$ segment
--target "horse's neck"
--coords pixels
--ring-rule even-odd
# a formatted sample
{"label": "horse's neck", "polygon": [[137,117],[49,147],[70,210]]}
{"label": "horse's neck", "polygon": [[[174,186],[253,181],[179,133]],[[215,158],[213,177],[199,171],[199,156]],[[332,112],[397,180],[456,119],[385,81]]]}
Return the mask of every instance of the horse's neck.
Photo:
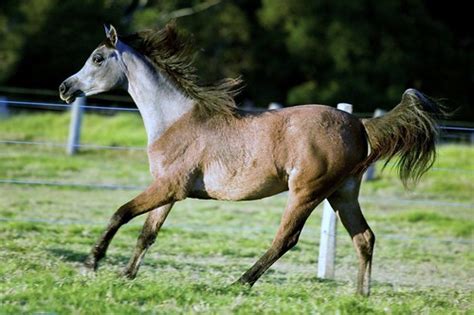
{"label": "horse's neck", "polygon": [[126,66],[127,71],[128,85],[127,90],[133,99],[137,106],[143,119],[148,138],[148,144],[152,144],[156,140],[175,122],[181,117],[192,109],[194,101],[187,97],[162,75],[154,69],[154,67],[132,51],[122,53],[122,58]]}

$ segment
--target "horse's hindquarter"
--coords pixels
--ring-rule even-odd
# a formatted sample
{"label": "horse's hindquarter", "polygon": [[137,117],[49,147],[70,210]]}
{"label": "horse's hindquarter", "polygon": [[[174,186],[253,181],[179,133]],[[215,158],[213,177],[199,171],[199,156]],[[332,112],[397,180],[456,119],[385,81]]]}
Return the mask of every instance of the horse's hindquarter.
{"label": "horse's hindquarter", "polygon": [[285,142],[288,152],[286,164],[286,169],[290,172],[304,178],[301,182],[309,181],[318,178],[329,184],[334,183],[346,176],[367,156],[367,147],[364,128],[360,120],[354,116],[331,107],[319,105],[306,105],[289,108],[281,112],[286,121]]}

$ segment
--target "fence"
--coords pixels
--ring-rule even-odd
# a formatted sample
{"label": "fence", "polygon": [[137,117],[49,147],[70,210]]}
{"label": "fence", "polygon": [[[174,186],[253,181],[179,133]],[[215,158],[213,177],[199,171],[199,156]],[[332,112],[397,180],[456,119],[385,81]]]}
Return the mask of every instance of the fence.
{"label": "fence", "polygon": [[[11,109],[46,110],[65,111],[69,110],[71,113],[71,123],[67,145],[58,143],[38,142],[32,141],[26,142],[16,141],[13,139],[0,139],[0,143],[8,144],[29,144],[59,146],[67,146],[67,151],[72,154],[76,153],[78,148],[84,147],[90,149],[114,149],[121,150],[132,149],[130,150],[142,149],[135,147],[103,146],[92,144],[80,144],[80,132],[82,117],[84,111],[104,112],[126,112],[139,113],[138,109],[134,108],[91,105],[86,105],[85,98],[79,98],[71,105],[43,102],[35,102],[12,100],[0,96],[0,118],[7,118],[11,113]],[[461,142],[474,144],[474,127],[454,126],[449,126],[441,125],[437,128],[442,132],[440,138],[443,140],[451,141],[455,140]],[[384,112],[377,109],[374,114],[374,118],[384,113]],[[282,105],[271,103],[269,107],[276,108]],[[262,111],[258,109],[253,109],[256,111]]]}
{"label": "fence", "polygon": [[[92,144],[80,144],[80,137],[82,117],[85,110],[120,112],[118,111],[139,112],[136,108],[106,107],[90,105],[86,105],[84,98],[78,98],[71,106],[63,104],[17,101],[0,98],[0,117],[7,117],[10,113],[9,107],[13,107],[55,110],[63,110],[70,109],[71,115],[71,120],[68,139],[67,143],[60,143],[40,141],[20,141],[12,139],[0,139],[0,144],[34,145],[43,146],[64,147],[69,155],[76,154],[79,148],[102,150],[145,150],[145,147],[117,146],[107,146]],[[318,266],[318,276],[322,278],[333,278],[335,261],[337,217],[326,199],[324,204]],[[83,183],[70,183],[58,181],[52,181],[13,179],[0,179],[0,184],[34,185],[63,186],[102,189],[123,189],[140,190],[144,188],[140,186],[128,186],[109,184]],[[474,128],[454,126],[438,126],[439,130],[453,132],[448,139],[468,140],[466,141],[474,144]],[[430,204],[431,206],[472,208],[471,204],[446,202],[435,202],[428,200],[411,200],[396,199],[389,202],[401,204],[413,203]],[[433,168],[432,171],[451,172],[460,172],[474,174],[474,170],[468,169]],[[371,202],[387,202],[387,198],[363,198],[363,200]],[[352,105],[343,103],[338,108],[352,113]],[[366,176],[364,180],[370,180],[374,178],[375,171],[373,167]],[[376,111],[374,116],[381,116],[382,112]]]}

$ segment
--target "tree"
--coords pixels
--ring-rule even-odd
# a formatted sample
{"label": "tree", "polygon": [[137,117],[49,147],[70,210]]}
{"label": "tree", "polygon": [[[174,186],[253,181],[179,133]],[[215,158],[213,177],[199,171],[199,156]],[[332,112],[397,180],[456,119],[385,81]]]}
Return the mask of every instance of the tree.
{"label": "tree", "polygon": [[3,75],[0,80],[8,85],[41,88],[56,88],[63,79],[80,68],[94,46],[98,45],[103,39],[103,22],[110,21],[120,26],[120,21],[125,5],[128,1],[85,0],[81,1],[37,0],[27,0],[25,1],[10,1],[6,4],[2,4],[5,14],[0,15],[7,27],[5,32],[7,40],[16,44],[11,46],[1,39],[0,53],[10,56],[7,63],[0,63]]}
{"label": "tree", "polygon": [[103,40],[102,22],[113,22],[122,34],[153,27],[161,27],[173,17],[177,19],[178,28],[193,40],[196,51],[196,65],[203,82],[215,81],[225,77],[243,76],[247,86],[238,100],[251,99],[261,107],[274,100],[289,105],[308,103],[323,103],[331,105],[344,101],[355,104],[358,112],[371,112],[377,107],[392,108],[406,88],[413,87],[435,97],[448,98],[454,106],[463,106],[459,114],[460,119],[474,119],[474,113],[469,106],[474,100],[473,73],[474,56],[469,21],[470,10],[463,10],[462,4],[441,6],[422,0],[351,1],[307,0],[290,1],[282,0],[88,0],[78,1],[42,0],[5,1],[0,2],[0,83],[15,86],[55,89],[62,79],[79,69],[92,48]]}
{"label": "tree", "polygon": [[293,74],[299,77],[299,82],[289,88],[286,101],[290,104],[316,102],[334,104],[340,101],[346,101],[357,104],[357,111],[371,111],[375,106],[392,107],[399,99],[404,89],[414,87],[437,97],[449,97],[456,101],[466,104],[468,80],[466,73],[466,52],[457,50],[450,31],[445,25],[433,19],[421,1],[412,0],[402,1],[329,1],[321,0],[307,1],[264,0],[259,14],[261,22],[269,32],[281,32],[286,48],[292,59],[298,60],[298,67]]}

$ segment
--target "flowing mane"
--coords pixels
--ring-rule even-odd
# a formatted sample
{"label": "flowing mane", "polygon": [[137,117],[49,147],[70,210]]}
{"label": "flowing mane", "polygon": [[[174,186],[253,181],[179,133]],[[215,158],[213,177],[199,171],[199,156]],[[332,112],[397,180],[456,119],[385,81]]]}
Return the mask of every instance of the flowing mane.
{"label": "flowing mane", "polygon": [[208,117],[215,114],[232,115],[235,113],[236,105],[234,98],[240,91],[242,82],[240,78],[233,79],[231,78],[224,79],[214,84],[206,85],[199,84],[192,58],[193,54],[189,42],[184,39],[178,34],[175,23],[170,23],[161,29],[152,29],[140,31],[119,38],[125,43],[148,58],[157,68],[163,72],[187,95],[196,101],[198,113],[201,117]]}

